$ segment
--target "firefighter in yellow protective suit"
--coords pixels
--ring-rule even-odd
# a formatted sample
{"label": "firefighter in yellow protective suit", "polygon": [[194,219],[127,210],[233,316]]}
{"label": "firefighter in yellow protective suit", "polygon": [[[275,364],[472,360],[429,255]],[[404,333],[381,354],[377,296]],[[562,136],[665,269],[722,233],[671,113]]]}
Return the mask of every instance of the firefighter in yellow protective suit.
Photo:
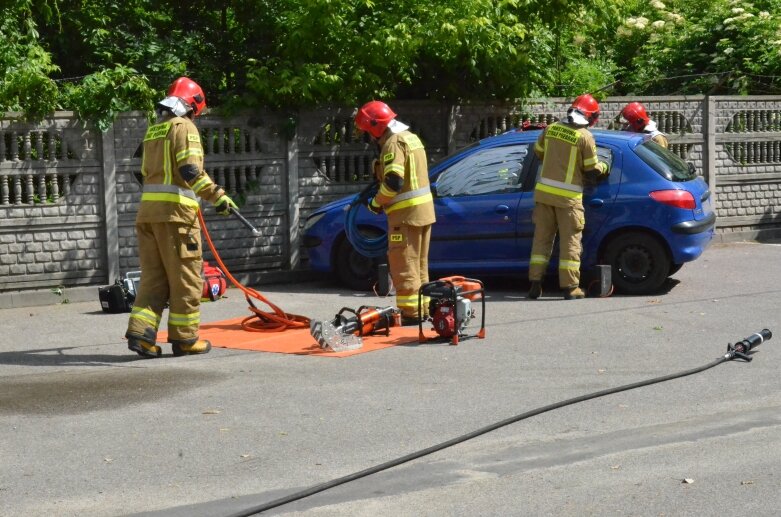
{"label": "firefighter in yellow protective suit", "polygon": [[141,282],[129,319],[126,335],[129,349],[144,357],[160,357],[163,351],[156,343],[158,329],[165,306],[169,303],[168,336],[175,356],[206,353],[212,348],[208,340],[199,340],[200,305],[203,283],[201,275],[202,257],[200,226],[198,218],[199,197],[213,204],[218,213],[226,215],[236,206],[223,189],[214,184],[203,168],[204,155],[199,132],[192,120],[206,108],[205,96],[200,86],[189,78],[181,77],[170,86],[167,96],[157,104],[158,122],[148,127],[144,138],[142,169],[144,184],[136,225],[141,271]]}
{"label": "firefighter in yellow protective suit", "polygon": [[527,298],[536,299],[542,295],[542,281],[548,266],[556,233],[559,233],[560,247],[558,270],[560,286],[566,300],[583,298],[586,294],[579,288],[580,276],[581,237],[585,222],[582,200],[583,194],[584,174],[594,172],[599,178],[608,175],[608,166],[598,160],[594,138],[587,128],[595,124],[599,116],[599,104],[590,94],[578,96],[568,110],[566,122],[557,122],[544,129],[533,149],[542,162],[541,174],[535,188],[533,219],[535,229],[530,261],[529,273],[530,287]]}
{"label": "firefighter in yellow protective suit", "polygon": [[621,116],[624,121],[624,125],[623,130],[640,133],[645,133],[650,134],[652,140],[664,148],[668,148],[669,144],[666,136],[658,130],[656,122],[650,119],[644,106],[638,102],[631,102],[622,109]]}
{"label": "firefighter in yellow protective suit", "polygon": [[396,304],[402,314],[402,324],[418,324],[418,319],[426,316],[428,304],[424,302],[422,306],[423,314],[418,314],[418,292],[421,285],[428,282],[428,260],[431,226],[436,220],[428,176],[428,165],[425,149],[418,136],[409,131],[409,127],[396,119],[396,115],[387,104],[379,101],[370,101],[360,108],[355,118],[355,125],[359,130],[367,132],[381,146],[380,157],[375,173],[380,184],[379,192],[366,203],[370,211],[378,214],[384,211],[388,221],[388,253],[389,269],[396,292]]}

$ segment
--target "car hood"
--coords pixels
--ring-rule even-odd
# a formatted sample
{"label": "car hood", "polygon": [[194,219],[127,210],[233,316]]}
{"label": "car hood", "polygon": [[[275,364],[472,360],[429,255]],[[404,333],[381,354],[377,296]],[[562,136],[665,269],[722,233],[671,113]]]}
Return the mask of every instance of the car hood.
{"label": "car hood", "polygon": [[322,206],[311,212],[310,217],[321,213],[328,212],[335,209],[341,209],[346,206],[350,204],[357,194],[353,194],[336,200],[328,203]]}

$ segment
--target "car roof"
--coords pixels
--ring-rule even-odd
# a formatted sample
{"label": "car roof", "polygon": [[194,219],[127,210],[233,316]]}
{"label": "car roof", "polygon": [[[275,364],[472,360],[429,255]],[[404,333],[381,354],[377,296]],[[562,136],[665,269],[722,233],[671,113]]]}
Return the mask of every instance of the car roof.
{"label": "car roof", "polygon": [[[480,141],[481,146],[487,146],[502,145],[503,143],[518,142],[526,142],[535,141],[539,136],[542,130],[537,129],[531,130],[512,129],[502,134],[485,138]],[[590,130],[597,141],[604,142],[610,142],[618,144],[620,142],[627,143],[634,142],[638,143],[651,137],[650,135],[625,131],[598,129]]]}

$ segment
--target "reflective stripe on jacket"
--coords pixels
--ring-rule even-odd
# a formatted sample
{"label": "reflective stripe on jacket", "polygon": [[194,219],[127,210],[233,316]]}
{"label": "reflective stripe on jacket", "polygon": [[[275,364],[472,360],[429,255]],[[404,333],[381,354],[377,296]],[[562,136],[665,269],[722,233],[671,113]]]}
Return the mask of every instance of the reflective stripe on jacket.
{"label": "reflective stripe on jacket", "polygon": [[585,127],[560,122],[556,122],[544,129],[534,146],[535,153],[542,161],[542,170],[535,189],[534,201],[554,206],[573,206],[582,202],[584,173],[595,170],[601,173],[606,172],[606,165],[598,161],[595,142],[589,130]]}
{"label": "reflective stripe on jacket", "polygon": [[198,197],[214,203],[225,191],[214,184],[203,168],[204,154],[198,129],[190,119],[181,117],[173,117],[148,127],[143,144],[142,175],[144,179],[143,191],[136,221],[145,223],[164,222],[177,222],[197,225]]}
{"label": "reflective stripe on jacket", "polygon": [[[423,226],[435,223],[435,216],[428,174],[428,165],[425,149],[418,136],[408,130],[386,136],[381,139],[382,150],[380,154],[383,180],[375,200],[382,205],[387,216],[389,225],[405,224],[415,226]],[[391,190],[385,180],[388,175],[397,175],[401,180],[401,189],[396,192]]]}

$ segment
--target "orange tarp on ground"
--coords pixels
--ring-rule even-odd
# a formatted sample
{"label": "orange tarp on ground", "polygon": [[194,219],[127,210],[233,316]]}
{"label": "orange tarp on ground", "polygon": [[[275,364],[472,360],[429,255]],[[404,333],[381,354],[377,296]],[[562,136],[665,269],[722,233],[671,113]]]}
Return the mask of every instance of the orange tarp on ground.
{"label": "orange tarp on ground", "polygon": [[[391,327],[389,337],[381,333],[376,335],[363,337],[363,346],[359,349],[341,352],[334,352],[323,350],[307,329],[296,329],[279,332],[254,332],[244,330],[241,324],[245,317],[237,318],[209,323],[205,323],[200,326],[200,338],[209,340],[214,347],[304,355],[317,355],[331,357],[344,357],[404,344],[418,344],[419,330],[418,326],[404,327]],[[167,332],[161,331],[157,337],[160,342],[167,342]],[[435,334],[424,326],[424,334],[431,339],[437,338]]]}

